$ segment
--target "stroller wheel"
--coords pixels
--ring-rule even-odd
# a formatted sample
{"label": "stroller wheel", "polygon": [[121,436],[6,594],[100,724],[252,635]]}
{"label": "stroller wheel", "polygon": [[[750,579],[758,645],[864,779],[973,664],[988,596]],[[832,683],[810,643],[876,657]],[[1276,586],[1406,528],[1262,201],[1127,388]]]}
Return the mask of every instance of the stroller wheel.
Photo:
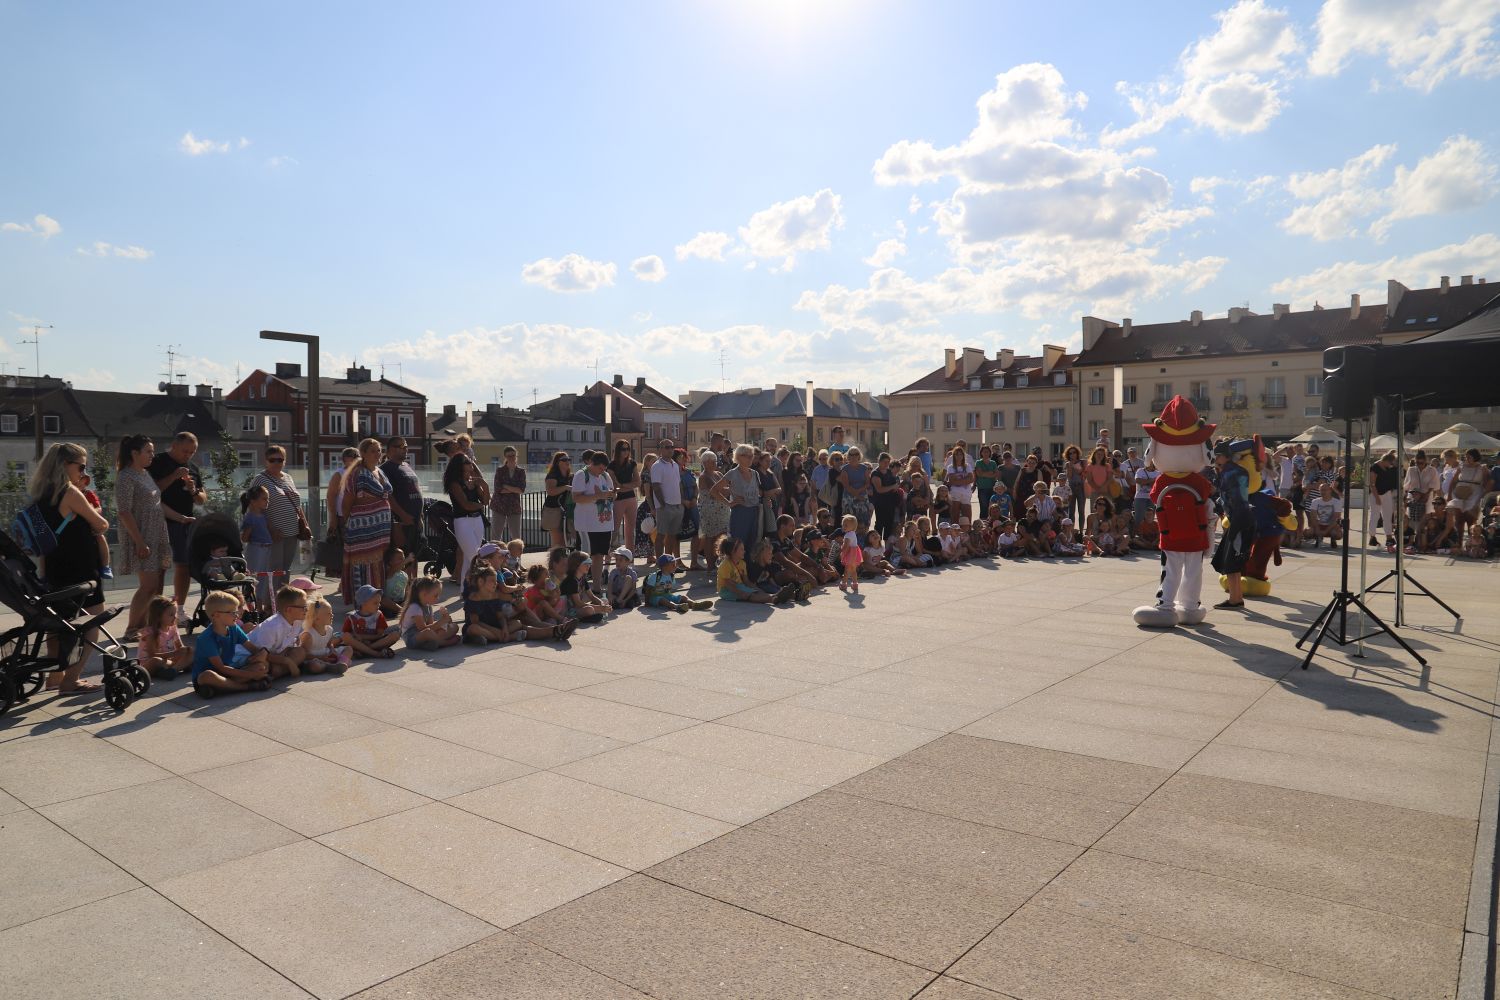
{"label": "stroller wheel", "polygon": [[443,567],[438,561],[430,561],[425,564],[423,569],[424,575],[434,578],[441,578],[443,571]]}
{"label": "stroller wheel", "polygon": [[120,671],[122,677],[130,683],[136,697],[141,696],[150,688],[151,680],[149,673],[137,663],[132,662],[123,666]]}
{"label": "stroller wheel", "polygon": [[118,674],[105,679],[105,694],[106,700],[110,707],[118,712],[123,712],[135,698],[135,690],[129,682]]}

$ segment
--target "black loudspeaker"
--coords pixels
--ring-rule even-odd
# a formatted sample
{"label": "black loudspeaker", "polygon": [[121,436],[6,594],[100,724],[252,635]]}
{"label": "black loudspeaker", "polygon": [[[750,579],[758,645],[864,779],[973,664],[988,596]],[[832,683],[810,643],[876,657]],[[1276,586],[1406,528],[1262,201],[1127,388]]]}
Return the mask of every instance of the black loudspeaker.
{"label": "black loudspeaker", "polygon": [[1377,349],[1374,345],[1351,345],[1325,349],[1323,363],[1324,373],[1323,416],[1330,419],[1361,419],[1369,415],[1374,404],[1374,380]]}
{"label": "black loudspeaker", "polygon": [[1394,401],[1388,397],[1379,396],[1374,399],[1374,434],[1396,434],[1400,432],[1397,426],[1397,407]]}

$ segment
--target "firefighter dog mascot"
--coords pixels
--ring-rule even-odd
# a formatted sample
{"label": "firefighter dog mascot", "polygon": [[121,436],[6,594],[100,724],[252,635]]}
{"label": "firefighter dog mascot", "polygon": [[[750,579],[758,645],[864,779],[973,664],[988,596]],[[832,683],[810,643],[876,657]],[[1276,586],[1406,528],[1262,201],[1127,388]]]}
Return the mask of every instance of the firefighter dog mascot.
{"label": "firefighter dog mascot", "polygon": [[1154,423],[1141,425],[1149,437],[1146,456],[1159,473],[1149,495],[1157,517],[1162,566],[1161,583],[1155,605],[1136,608],[1132,616],[1137,625],[1157,627],[1200,624],[1207,615],[1200,601],[1204,558],[1209,546],[1210,498],[1215,488],[1200,472],[1213,461],[1207,444],[1217,426],[1202,419],[1190,401],[1179,395],[1172,397]]}

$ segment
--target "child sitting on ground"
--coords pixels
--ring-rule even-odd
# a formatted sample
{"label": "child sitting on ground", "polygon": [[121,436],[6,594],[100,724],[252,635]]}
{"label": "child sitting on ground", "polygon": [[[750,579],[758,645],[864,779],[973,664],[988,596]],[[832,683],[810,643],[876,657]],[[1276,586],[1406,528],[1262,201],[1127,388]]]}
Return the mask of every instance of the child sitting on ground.
{"label": "child sitting on ground", "polygon": [[946,521],[938,523],[938,534],[942,555],[946,562],[955,562],[965,558],[953,528],[953,525]]}
{"label": "child sitting on ground", "polygon": [[621,546],[614,551],[615,564],[609,575],[607,583],[608,596],[611,607],[617,610],[636,608],[641,602],[638,590],[638,581],[637,574],[633,566],[634,555],[632,550],[625,546]]}
{"label": "child sitting on ground", "polygon": [[211,626],[203,631],[196,638],[192,666],[192,684],[200,697],[211,698],[218,693],[269,689],[270,683],[266,652],[262,649],[251,651],[247,645],[247,634],[233,621],[240,608],[239,601],[228,592],[212,592],[203,601]]}
{"label": "child sitting on ground", "polygon": [[526,572],[527,586],[523,598],[526,607],[538,621],[545,625],[561,625],[567,616],[560,595],[545,566],[535,563]]}
{"label": "child sitting on ground", "polygon": [[1310,504],[1310,526],[1314,537],[1313,548],[1318,548],[1324,538],[1328,539],[1331,547],[1336,548],[1342,536],[1341,504],[1333,495],[1333,483],[1324,482],[1319,485],[1320,493]]}
{"label": "child sitting on ground", "polygon": [[1486,559],[1488,555],[1488,546],[1481,524],[1475,523],[1469,527],[1467,538],[1463,552],[1467,557],[1477,559]]}
{"label": "child sitting on ground", "polygon": [[917,522],[908,520],[902,527],[901,532],[896,541],[895,549],[898,563],[902,568],[911,569],[931,567],[934,563],[932,556],[924,550]]}
{"label": "child sitting on ground", "polygon": [[575,551],[567,555],[562,564],[563,574],[558,583],[560,592],[568,604],[568,612],[577,619],[584,622],[596,622],[604,619],[611,610],[609,604],[598,598],[588,587],[592,568],[592,559],[584,553]]}
{"label": "child sitting on ground", "polygon": [[1042,554],[1041,543],[1037,535],[1032,530],[1033,522],[1022,520],[1017,522],[1015,528],[1019,546],[1023,555],[1029,557],[1038,557]]}
{"label": "child sitting on ground", "polygon": [[725,602],[768,603],[772,602],[772,595],[750,585],[744,543],[733,535],[726,535],[720,543],[720,561],[717,574],[717,584],[720,599]]}
{"label": "child sitting on ground", "polygon": [[308,592],[289,584],[277,589],[275,596],[276,612],[258,624],[249,634],[246,644],[253,652],[258,650],[266,653],[267,661],[272,679],[284,676],[295,678],[300,676],[304,653],[300,645],[302,626],[308,607]]}
{"label": "child sitting on ground", "polygon": [[343,642],[356,655],[388,659],[394,656],[392,647],[399,637],[399,628],[389,624],[382,610],[382,592],[371,585],[363,585],[355,592],[355,608],[346,614],[342,630]]}
{"label": "child sitting on ground", "polygon": [[653,608],[668,608],[679,613],[686,613],[689,609],[704,610],[712,608],[712,602],[708,600],[693,601],[672,592],[676,587],[675,573],[678,561],[667,553],[657,558],[654,571],[646,576],[643,585],[645,606]]}
{"label": "child sitting on ground", "polygon": [[1154,510],[1149,508],[1138,525],[1130,543],[1132,549],[1147,551],[1154,551],[1158,549],[1159,531]]}
{"label": "child sitting on ground", "polygon": [[1053,550],[1056,555],[1068,557],[1077,557],[1085,554],[1085,546],[1078,539],[1075,532],[1074,523],[1069,517],[1061,520],[1061,526],[1053,546]]}
{"label": "child sitting on ground", "polygon": [[386,561],[386,579],[383,590],[380,608],[381,612],[390,618],[398,618],[407,602],[410,577],[406,569],[407,560],[405,553],[397,546],[388,553]]}
{"label": "child sitting on ground", "polygon": [[140,665],[154,677],[164,679],[175,677],[179,671],[186,671],[191,667],[194,651],[182,645],[178,629],[178,612],[175,600],[159,595],[152,598],[148,606],[146,626],[140,629],[137,654]]}
{"label": "child sitting on ground", "polygon": [[434,604],[441,597],[441,584],[438,580],[425,576],[413,582],[410,589],[410,600],[401,617],[400,630],[408,648],[430,651],[455,645],[461,641],[458,628],[446,608],[435,608]]}
{"label": "child sitting on ground", "polygon": [[886,557],[886,547],[881,538],[879,530],[872,528],[867,532],[862,553],[863,558],[860,570],[864,575],[887,577],[905,575],[905,569],[893,565]]}
{"label": "child sitting on ground", "polygon": [[934,531],[930,517],[924,515],[917,519],[918,533],[921,538],[921,551],[929,555],[934,566],[939,566],[944,564],[948,561],[944,555],[941,535]]}
{"label": "child sitting on ground", "polygon": [[782,581],[786,575],[785,568],[774,560],[770,539],[762,538],[756,544],[747,565],[747,575],[751,585],[773,595],[773,603],[781,604],[790,602],[798,596],[800,588],[796,585]]}
{"label": "child sitting on ground", "polygon": [[352,658],[352,648],[344,643],[341,634],[332,630],[333,612],[330,603],[321,596],[310,600],[301,638],[299,644],[303,651],[302,667],[312,673],[321,673],[325,670],[337,674],[344,674]]}
{"label": "child sitting on ground", "polygon": [[476,561],[468,580],[467,593],[463,599],[464,617],[462,635],[464,642],[482,646],[492,642],[498,643],[508,641],[511,637],[501,606],[503,602],[499,594],[498,577],[493,567],[486,562]]}
{"label": "child sitting on ground", "polygon": [[996,539],[998,554],[1003,558],[1018,558],[1024,555],[1025,548],[1016,529],[1016,522],[1007,519],[1002,525]]}

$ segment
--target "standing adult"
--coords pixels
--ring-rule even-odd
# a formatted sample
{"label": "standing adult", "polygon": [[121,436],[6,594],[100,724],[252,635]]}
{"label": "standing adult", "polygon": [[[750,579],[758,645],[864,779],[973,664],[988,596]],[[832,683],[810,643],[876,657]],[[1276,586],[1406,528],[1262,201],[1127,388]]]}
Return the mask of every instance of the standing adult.
{"label": "standing adult", "polygon": [[286,452],[282,446],[273,444],[265,449],[264,468],[250,484],[266,487],[270,497],[267,518],[272,540],[268,561],[272,594],[287,581],[291,565],[296,554],[299,538],[310,536],[303,508],[301,494],[291,476],[284,471]]}
{"label": "standing adult", "polygon": [[886,539],[897,533],[898,513],[902,493],[899,477],[891,466],[891,456],[883,451],[878,455],[876,467],[870,474],[871,497],[876,527],[882,539]]}
{"label": "standing adult", "polygon": [[1133,495],[1131,526],[1133,535],[1139,532],[1141,525],[1152,512],[1151,493],[1158,475],[1153,461],[1144,464],[1134,472]]}
{"label": "standing adult", "polygon": [[589,453],[587,465],[572,477],[571,490],[575,503],[575,517],[577,528],[583,537],[590,559],[593,588],[596,593],[604,593],[603,580],[607,561],[611,551],[614,526],[615,483],[609,471],[610,456],[601,450]]}
{"label": "standing adult", "polygon": [[1394,451],[1388,451],[1373,465],[1371,488],[1372,506],[1366,527],[1370,546],[1379,546],[1375,531],[1378,524],[1384,525],[1387,547],[1393,547],[1397,542],[1393,518],[1400,478]]}
{"label": "standing adult", "polygon": [[[1033,495],[1035,483],[1042,480],[1038,458],[1034,455],[1027,455],[1018,472],[1011,492],[1017,503],[1021,502]],[[1017,509],[1014,516],[1019,517],[1021,512]]]}
{"label": "standing adult", "polygon": [[502,464],[496,468],[490,504],[494,517],[492,535],[503,542],[521,538],[522,498],[526,490],[526,470],[518,464],[518,450],[508,445],[502,453]]}
{"label": "standing adult", "polygon": [[1135,475],[1145,464],[1138,456],[1138,449],[1134,446],[1126,448],[1126,457],[1120,462],[1120,469],[1126,482],[1131,483],[1135,482]]}
{"label": "standing adult", "polygon": [[856,445],[848,450],[839,482],[843,495],[842,514],[851,514],[856,518],[862,534],[869,528],[874,511],[871,495],[871,466],[864,461],[862,450]]}
{"label": "standing adult", "polygon": [[771,467],[772,456],[766,452],[760,452],[755,455],[754,464],[760,483],[762,511],[757,539],[774,534],[776,518],[779,511],[780,498],[783,491],[781,480]]}
{"label": "standing adult", "polygon": [[928,438],[918,438],[914,445],[917,457],[922,465],[925,478],[930,482],[933,474],[933,463],[931,453],[931,444]]}
{"label": "standing adult", "polygon": [[782,491],[779,507],[781,512],[790,513],[796,518],[800,518],[798,507],[798,482],[803,476],[803,458],[801,454],[792,453],[786,458],[781,476]]}
{"label": "standing adult", "polygon": [[950,500],[957,511],[955,521],[972,519],[972,500],[975,477],[973,466],[969,458],[964,442],[960,441],[951,451],[944,467],[944,484],[948,487]]}
{"label": "standing adult", "polygon": [[390,511],[393,518],[391,542],[402,549],[410,561],[414,561],[421,544],[422,530],[422,496],[420,482],[409,462],[409,444],[403,436],[392,436],[386,443],[385,461],[379,467],[391,488]]}
{"label": "standing adult", "polygon": [[640,477],[638,465],[634,459],[632,446],[628,440],[620,439],[615,442],[613,458],[609,463],[609,471],[617,492],[613,511],[619,544],[634,549],[636,517],[639,500]]}
{"label": "standing adult", "polygon": [[1080,447],[1075,444],[1070,444],[1063,450],[1061,474],[1065,477],[1069,487],[1068,503],[1063,512],[1062,516],[1074,518],[1076,524],[1083,524],[1087,519],[1089,508],[1085,491],[1084,461]]}
{"label": "standing adult", "polygon": [[391,540],[393,487],[380,466],[384,450],[376,438],[365,438],[359,445],[357,463],[345,470],[342,483],[343,531],[344,556],[341,577],[341,595],[345,605],[356,604],[355,595],[365,585],[384,591],[386,559]]}
{"label": "standing adult", "polygon": [[843,427],[836,425],[831,429],[830,434],[831,442],[828,447],[830,455],[837,453],[847,453],[851,446],[845,442],[845,431]]}
{"label": "standing adult", "polygon": [[147,470],[155,456],[154,444],[147,436],[138,434],[123,437],[118,448],[115,508],[122,530],[122,572],[137,574],[138,586],[131,599],[127,623],[127,636],[132,637],[145,620],[147,603],[161,591],[163,575],[171,565],[172,555],[161,498],[161,492]]}
{"label": "standing adult", "polygon": [[1449,502],[1447,506],[1448,526],[1452,536],[1449,543],[1454,550],[1461,550],[1464,544],[1467,527],[1477,521],[1481,500],[1493,487],[1489,469],[1481,463],[1481,455],[1477,449],[1469,449],[1463,455],[1461,464],[1445,488]]}
{"label": "standing adult", "polygon": [[[85,497],[82,487],[87,471],[88,452],[74,443],[53,443],[37,466],[28,484],[29,501],[37,504],[48,527],[57,535],[57,546],[45,559],[44,585],[49,592],[87,583],[92,589],[71,603],[70,620],[79,612],[90,618],[102,612],[104,603],[97,538],[108,532],[109,524]],[[48,674],[46,688],[66,695],[98,691],[100,684],[79,680],[93,651],[87,643],[97,637],[97,628],[86,633],[80,657],[63,670]],[[60,636],[53,634],[47,637],[47,655],[67,662],[75,649],[72,640],[65,649]]]}
{"label": "standing adult", "polygon": [[698,530],[698,545],[709,573],[716,572],[719,538],[729,531],[730,513],[728,485],[718,467],[718,456],[710,449],[704,449],[699,456],[702,470],[698,480],[699,525]]}
{"label": "standing adult", "polygon": [[571,525],[566,511],[572,506],[571,493],[572,470],[570,457],[566,451],[556,451],[544,477],[545,497],[543,503],[541,522],[544,529],[548,531],[552,548],[570,548]]}
{"label": "standing adult", "polygon": [[1000,462],[996,474],[998,482],[1010,496],[1015,496],[1016,483],[1021,471],[1021,466],[1017,463],[1013,451],[1008,448],[1004,448],[1001,453]]}
{"label": "standing adult", "polygon": [[999,466],[989,445],[982,445],[974,468],[975,480],[975,490],[978,501],[978,516],[982,519],[987,516],[997,480],[996,473]]}
{"label": "standing adult", "polygon": [[736,447],[733,454],[735,465],[727,474],[730,511],[730,534],[744,543],[748,549],[754,542],[758,533],[761,515],[760,478],[753,466],[754,450],[748,445],[743,444]]}
{"label": "standing adult", "polygon": [[454,533],[459,546],[459,554],[454,573],[460,582],[467,580],[468,572],[480,546],[485,543],[484,512],[491,502],[489,489],[477,464],[463,451],[454,451],[444,471],[443,485],[454,512]]}
{"label": "standing adult", "polygon": [[1114,475],[1114,471],[1108,451],[1103,446],[1097,446],[1091,451],[1087,465],[1083,469],[1084,488],[1088,507],[1092,510],[1094,498],[1101,496],[1110,496],[1109,484]]}
{"label": "standing adult", "polygon": [[342,449],[340,456],[341,467],[331,473],[325,488],[325,503],[328,523],[327,528],[329,539],[336,539],[341,537],[342,522],[345,514],[345,478],[349,470],[361,461],[358,447],[350,446]]}
{"label": "standing adult", "polygon": [[669,554],[675,558],[680,555],[680,535],[685,515],[682,496],[679,457],[673,449],[662,454],[653,472],[651,488],[654,500],[656,527],[658,538],[659,554]]}
{"label": "standing adult", "polygon": [[[1430,466],[1426,450],[1418,449],[1414,454],[1405,475],[1404,486],[1413,510],[1421,515],[1431,511],[1433,498],[1438,494],[1440,482],[1438,470]],[[1304,489],[1308,488],[1308,483],[1304,480]]]}
{"label": "standing adult", "polygon": [[188,549],[188,535],[195,519],[193,507],[207,503],[201,471],[192,461],[198,447],[196,435],[183,431],[176,434],[167,450],[156,454],[147,470],[160,491],[173,562],[173,596],[182,617],[190,596],[191,580]]}
{"label": "standing adult", "polygon": [[770,469],[780,479],[784,470],[784,464],[778,453],[778,440],[773,437],[766,437],[764,441],[763,452],[770,456]]}

